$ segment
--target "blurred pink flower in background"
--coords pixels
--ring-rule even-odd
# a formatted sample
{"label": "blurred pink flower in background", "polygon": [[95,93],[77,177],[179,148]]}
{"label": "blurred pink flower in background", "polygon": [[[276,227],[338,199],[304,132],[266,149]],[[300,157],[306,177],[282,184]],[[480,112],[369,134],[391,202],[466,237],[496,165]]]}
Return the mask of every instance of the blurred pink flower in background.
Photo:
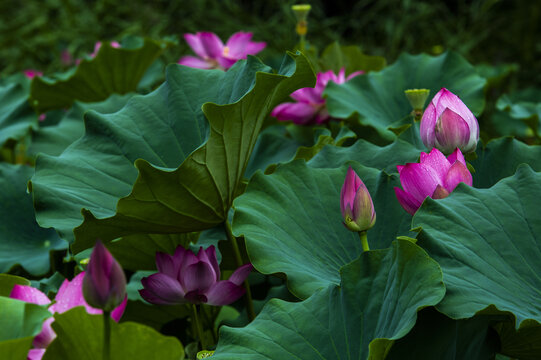
{"label": "blurred pink flower in background", "polygon": [[179,64],[195,68],[208,69],[219,68],[225,70],[229,69],[235,62],[241,59],[246,59],[247,55],[254,55],[258,53],[266,47],[266,42],[251,42],[252,32],[241,32],[234,33],[228,40],[225,45],[216,34],[209,32],[198,32],[195,34],[183,34],[187,43],[198,56],[183,56],[178,62]]}
{"label": "blurred pink flower in background", "polygon": [[[98,53],[102,45],[102,43],[103,42],[99,41],[95,43],[94,51],[86,56],[88,56],[90,58],[95,58]],[[112,41],[109,43],[111,47],[116,48],[120,48],[121,46],[118,42],[114,41]],[[75,61],[76,65],[79,65],[82,60],[83,59],[76,59]]]}
{"label": "blurred pink flower in background", "polygon": [[396,187],[394,188],[397,199],[403,208],[412,215],[417,211],[427,196],[433,199],[441,199],[447,197],[461,181],[472,187],[472,176],[466,165],[463,155],[458,148],[450,155],[446,158],[438,149],[435,148],[428,154],[421,152],[419,163],[408,163],[405,165],[398,165],[397,167],[403,189]]}
{"label": "blurred pink flower in background", "polygon": [[43,76],[43,72],[33,69],[28,69],[23,71],[26,77],[30,79],[32,79],[37,76]]}
{"label": "blurred pink flower in background", "polygon": [[[96,309],[89,306],[84,299],[82,289],[83,279],[86,272],[83,272],[74,277],[72,281],[64,280],[55,298],[55,302],[47,309],[52,313],[63,313],[77,306],[84,306],[88,314],[102,314],[102,310]],[[54,339],[56,335],[52,329],[51,325],[54,320],[54,316],[44,321],[41,332],[35,337],[33,343],[34,349],[31,349],[28,355],[29,360],[39,359],[43,356],[45,349]],[[11,291],[10,298],[12,298],[39,305],[51,304],[51,300],[42,292],[34,287],[22,285],[15,285]],[[127,302],[127,296],[122,303],[111,312],[111,317],[118,322],[124,312]]]}
{"label": "blurred pink flower in background", "polygon": [[326,106],[326,101],[322,96],[323,92],[329,81],[332,81],[338,84],[342,84],[356,76],[363,74],[362,70],[351,73],[346,79],[344,67],[342,68],[337,75],[331,70],[317,74],[316,84],[314,88],[303,88],[297,90],[290,95],[297,103],[290,102],[280,104],[273,109],[271,115],[275,117],[280,121],[292,121],[296,124],[301,125],[308,125],[321,124],[327,122],[330,118]]}

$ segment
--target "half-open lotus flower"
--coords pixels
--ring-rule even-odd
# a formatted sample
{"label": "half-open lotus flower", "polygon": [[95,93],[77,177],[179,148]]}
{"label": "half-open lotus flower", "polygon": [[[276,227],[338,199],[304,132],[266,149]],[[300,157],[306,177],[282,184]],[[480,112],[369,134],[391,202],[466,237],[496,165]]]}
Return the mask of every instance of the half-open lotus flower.
{"label": "half-open lotus flower", "polygon": [[[101,314],[102,310],[94,308],[87,304],[83,296],[82,285],[85,272],[83,272],[74,277],[72,281],[64,280],[55,298],[55,302],[47,309],[52,313],[63,313],[77,306],[84,306],[88,314]],[[56,335],[52,329],[51,324],[54,320],[53,316],[44,322],[41,332],[34,338],[33,346],[28,355],[29,360],[39,359],[43,356],[45,349],[54,339]],[[12,290],[10,296],[12,298],[39,305],[46,305],[52,302],[44,293],[37,289],[30,286],[19,285],[15,285]],[[122,303],[111,312],[111,317],[118,322],[124,312],[127,302],[127,296]]]}
{"label": "half-open lotus flower", "polygon": [[476,118],[466,105],[454,94],[443,87],[434,97],[423,113],[420,126],[420,132],[421,138],[426,147],[430,149],[436,147],[445,154],[449,154],[456,148],[458,148],[464,153],[475,151],[479,137],[479,126]]}
{"label": "half-open lotus flower", "polygon": [[220,280],[220,271],[214,246],[211,246],[205,250],[201,247],[197,255],[179,245],[173,255],[160,252],[156,253],[156,264],[159,272],[148,277],[142,279],[143,289],[139,290],[142,297],[150,303],[169,305],[188,303],[198,304],[203,303],[220,306],[229,304],[240,298],[244,293],[243,283],[253,268],[251,264],[243,265],[234,272],[228,280]]}
{"label": "half-open lotus flower", "polygon": [[266,47],[266,42],[251,42],[252,32],[241,32],[234,33],[228,40],[225,45],[217,35],[211,32],[198,32],[195,34],[183,34],[187,43],[199,57],[189,56],[185,56],[180,59],[178,63],[190,67],[206,69],[219,68],[225,70],[229,69],[235,62],[241,59],[246,59],[247,55],[254,55],[258,53]]}
{"label": "half-open lotus flower", "polygon": [[350,231],[365,231],[374,226],[376,219],[376,215],[373,203],[370,194],[368,190],[360,178],[353,169],[349,167],[344,183],[341,190],[341,199],[340,197],[341,212],[344,220],[344,224]]}
{"label": "half-open lotus flower", "polygon": [[322,96],[326,86],[331,81],[341,84],[354,77],[363,73],[361,70],[350,74],[346,79],[345,74],[345,69],[342,68],[337,75],[331,70],[317,74],[316,84],[314,88],[304,88],[297,90],[290,95],[296,102],[282,103],[274,108],[271,115],[275,117],[280,121],[291,121],[299,125],[308,125],[321,124],[327,122],[330,118],[326,105],[326,101]]}
{"label": "half-open lotus flower", "polygon": [[430,197],[434,199],[441,199],[447,197],[461,181],[472,187],[472,176],[468,169],[464,158],[461,152],[458,148],[450,155],[446,158],[438,149],[435,148],[428,154],[421,152],[420,159],[420,163],[408,163],[405,165],[398,165],[397,167],[403,189],[396,187],[394,188],[398,201],[405,210],[412,215],[417,211],[426,197]]}

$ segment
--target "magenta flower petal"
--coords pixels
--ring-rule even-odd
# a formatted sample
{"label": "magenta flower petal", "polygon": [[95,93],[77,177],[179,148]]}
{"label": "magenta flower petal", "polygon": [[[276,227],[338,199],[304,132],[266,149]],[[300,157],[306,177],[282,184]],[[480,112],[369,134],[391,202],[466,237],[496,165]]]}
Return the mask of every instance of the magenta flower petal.
{"label": "magenta flower petal", "polygon": [[236,285],[241,286],[248,276],[252,270],[253,268],[253,264],[252,266],[251,262],[240,267],[230,276],[229,281],[235,284]]}
{"label": "magenta flower petal", "polygon": [[199,33],[195,34],[191,34],[187,33],[183,35],[185,40],[191,48],[198,56],[202,58],[206,58],[210,56],[207,52],[200,39]]}
{"label": "magenta flower petal", "polygon": [[189,292],[185,295],[185,299],[189,302],[194,304],[207,303],[208,300],[206,295],[199,290],[200,289],[196,289],[194,290]]}
{"label": "magenta flower petal", "polygon": [[179,273],[177,279],[182,284],[181,277],[184,272],[185,273],[187,267],[198,262],[199,260],[195,254],[191,250],[185,249],[181,246],[178,246],[174,256],[175,260],[179,265]]}
{"label": "magenta flower petal", "polygon": [[127,295],[126,295],[122,303],[113,310],[110,315],[113,320],[117,322],[119,321],[123,314],[127,305],[128,298]]}
{"label": "magenta flower petal", "polygon": [[228,48],[228,52],[223,54],[225,57],[229,57],[233,59],[244,59],[248,55],[254,55],[264,49],[267,43],[261,42],[252,42],[251,39],[253,34],[249,32],[241,32],[234,33],[227,41],[226,46]]}
{"label": "magenta flower petal", "polygon": [[246,289],[228,280],[226,281],[221,281],[215,284],[211,287],[207,293],[207,303],[210,305],[220,306],[227,305],[237,300],[244,295]]}
{"label": "magenta flower petal", "polygon": [[401,205],[409,214],[414,215],[415,213],[422,203],[416,199],[408,193],[401,189],[397,187],[394,187],[396,197]]}
{"label": "magenta flower petal", "polygon": [[471,174],[465,165],[457,161],[451,167],[445,179],[444,187],[448,192],[452,192],[459,183],[463,182],[472,187],[472,178]]}
{"label": "magenta flower petal", "polygon": [[298,102],[315,105],[316,104],[320,105],[325,103],[325,99],[322,98],[320,93],[313,88],[302,88],[293,92],[290,96]]}
{"label": "magenta flower petal", "polygon": [[434,100],[431,101],[427,107],[424,112],[420,124],[420,133],[421,139],[423,143],[426,147],[430,149],[434,147],[435,143],[435,129],[437,118],[436,108],[434,104]]}
{"label": "magenta flower petal", "polygon": [[11,292],[9,297],[15,299],[34,304],[41,305],[49,304],[51,301],[44,293],[39,290],[35,288],[30,286],[22,285],[15,284]]}
{"label": "magenta flower petal", "polygon": [[[342,188],[341,187],[340,203],[342,215],[344,218],[348,213],[348,209],[352,211],[356,193],[358,189],[362,182],[360,178],[353,169],[349,166]],[[353,217],[354,213],[348,214]]]}
{"label": "magenta flower petal", "polygon": [[420,156],[420,163],[424,165],[429,166],[437,175],[438,183],[442,184],[445,177],[451,166],[448,160],[438,149],[434,148],[431,152],[427,154],[422,152]]}
{"label": "magenta flower petal", "polygon": [[86,311],[90,314],[101,314],[102,311],[94,308],[87,304],[84,298],[82,288],[83,280],[86,272],[82,272],[74,277],[72,281],[64,280],[56,296],[54,304],[49,309],[50,311],[55,312],[62,313],[76,306],[85,306]]}
{"label": "magenta flower petal", "polygon": [[210,69],[214,67],[214,65],[210,62],[191,56],[182,56],[178,62],[178,64],[194,68],[206,69]]}
{"label": "magenta flower petal", "polygon": [[283,103],[274,108],[271,115],[275,117],[280,121],[292,121],[297,124],[302,125],[310,123],[313,119],[318,109],[310,105],[302,103]]}
{"label": "magenta flower petal", "polygon": [[463,148],[469,143],[470,131],[468,124],[461,116],[450,109],[446,108],[436,122],[435,131],[435,137],[436,145],[443,153],[451,153],[456,147]]}
{"label": "magenta flower petal", "polygon": [[47,349],[30,349],[28,354],[27,356],[27,360],[41,360],[46,350]]}
{"label": "magenta flower petal", "polygon": [[42,328],[39,334],[34,337],[33,343],[33,347],[38,348],[45,348],[56,338],[56,334],[53,330],[51,326],[52,322],[54,322],[54,317],[50,317],[43,322]]}
{"label": "magenta flower petal", "polygon": [[346,176],[344,183],[341,190],[340,201],[341,211],[345,226],[352,231],[365,231],[371,228],[374,224],[376,220],[376,215],[370,193],[360,178],[351,167],[349,167]]}
{"label": "magenta flower petal", "polygon": [[364,71],[356,71],[347,76],[346,81],[348,81],[357,76],[364,74]]}
{"label": "magenta flower petal", "polygon": [[191,292],[195,290],[199,290],[203,292],[210,288],[216,281],[216,277],[215,273],[210,264],[202,261],[200,261],[187,267],[184,271],[180,276],[180,282],[182,286],[186,293]]}
{"label": "magenta flower petal", "polygon": [[431,167],[423,164],[413,163],[407,163],[400,173],[400,180],[404,191],[410,194],[414,198],[421,202],[428,196],[432,195],[435,189],[440,182],[438,175]]}
{"label": "magenta flower petal", "polygon": [[233,59],[226,57],[222,56],[216,59],[219,65],[222,69],[226,70],[232,67],[239,59]]}
{"label": "magenta flower petal", "polygon": [[224,46],[222,42],[219,37],[215,34],[211,32],[200,32],[195,35],[199,37],[199,40],[204,51],[208,57],[215,59],[222,56]]}
{"label": "magenta flower petal", "polygon": [[169,276],[173,278],[177,278],[179,271],[179,263],[175,261],[173,256],[162,252],[157,252],[155,258],[157,269],[159,272]]}
{"label": "magenta flower petal", "polygon": [[161,273],[157,273],[142,279],[141,282],[145,289],[139,290],[140,295],[146,300],[152,303],[159,304],[165,304],[169,305],[180,304],[186,302],[184,298],[185,293],[179,282],[175,279]]}
{"label": "magenta flower petal", "polygon": [[454,164],[457,161],[461,163],[465,166],[466,166],[466,162],[464,157],[460,149],[456,148],[454,152],[450,155],[447,158],[447,159],[450,164]]}
{"label": "magenta flower petal", "polygon": [[206,262],[210,264],[213,270],[216,275],[215,277],[215,281],[219,281],[220,279],[220,275],[221,275],[219,266],[216,255],[216,250],[213,244],[205,250],[201,247],[199,251],[198,256],[199,260],[202,261]]}

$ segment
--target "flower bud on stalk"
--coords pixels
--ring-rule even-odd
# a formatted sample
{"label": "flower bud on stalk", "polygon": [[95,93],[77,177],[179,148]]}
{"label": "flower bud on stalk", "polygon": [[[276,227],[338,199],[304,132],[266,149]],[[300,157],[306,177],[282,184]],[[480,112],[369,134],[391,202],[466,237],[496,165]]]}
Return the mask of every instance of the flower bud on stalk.
{"label": "flower bud on stalk", "polygon": [[479,126],[477,120],[473,114],[463,102],[457,96],[443,87],[434,97],[426,109],[421,120],[420,129],[421,140],[427,148],[431,149],[435,147],[445,154],[450,154],[458,147],[464,154],[475,151],[479,137]]}
{"label": "flower bud on stalk", "polygon": [[412,114],[414,117],[415,121],[419,121],[423,115],[423,111],[425,103],[429,95],[430,90],[426,89],[410,89],[404,91],[405,95],[413,109]]}
{"label": "flower bud on stalk", "polygon": [[126,277],[120,265],[102,243],[98,239],[92,253],[83,281],[83,294],[86,301],[90,306],[109,312],[122,303],[126,295]]}

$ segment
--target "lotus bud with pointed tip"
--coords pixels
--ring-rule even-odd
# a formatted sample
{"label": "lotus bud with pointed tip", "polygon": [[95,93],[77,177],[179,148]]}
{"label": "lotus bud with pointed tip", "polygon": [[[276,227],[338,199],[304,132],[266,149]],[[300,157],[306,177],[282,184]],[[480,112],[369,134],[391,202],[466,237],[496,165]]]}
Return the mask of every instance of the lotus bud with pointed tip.
{"label": "lotus bud with pointed tip", "polygon": [[431,149],[435,147],[445,154],[450,154],[458,147],[463,153],[467,153],[475,151],[479,137],[479,125],[476,118],[466,105],[454,94],[443,87],[434,97],[426,109],[421,120],[420,129],[421,140],[427,148]]}
{"label": "lotus bud with pointed tip", "polygon": [[341,197],[340,202],[342,215],[344,220],[344,224],[349,230],[358,232],[365,231],[374,226],[376,219],[376,215],[370,193],[362,181],[352,168],[349,167],[344,183],[341,190]]}
{"label": "lotus bud with pointed tip", "polygon": [[395,187],[395,193],[399,202],[404,209],[413,216],[427,196],[433,199],[441,199],[447,197],[461,181],[472,187],[472,177],[466,165],[465,159],[458,148],[450,155],[446,158],[438,149],[434,148],[429,154],[421,153],[420,159],[420,163],[409,163],[397,166],[401,182],[403,189]]}
{"label": "lotus bud with pointed tip", "polygon": [[90,306],[109,312],[122,303],[126,295],[126,278],[124,272],[119,264],[101,242],[98,240],[95,245],[83,280],[83,294],[86,301]]}

